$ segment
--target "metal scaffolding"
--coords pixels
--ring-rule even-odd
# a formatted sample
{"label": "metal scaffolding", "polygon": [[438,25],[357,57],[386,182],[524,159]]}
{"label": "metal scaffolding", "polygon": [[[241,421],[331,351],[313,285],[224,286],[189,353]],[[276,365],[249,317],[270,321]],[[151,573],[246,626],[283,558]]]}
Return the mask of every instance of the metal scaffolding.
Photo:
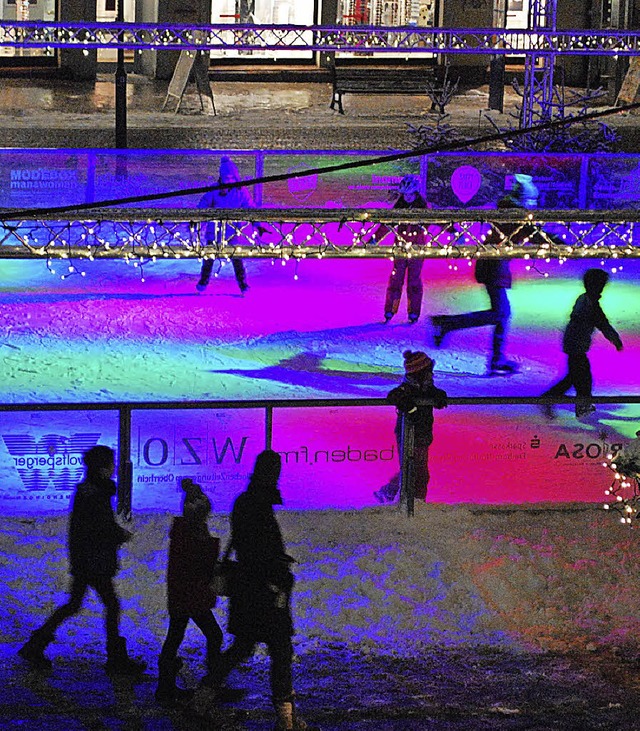
{"label": "metal scaffolding", "polygon": [[581,210],[495,210],[421,211],[393,209],[343,210],[323,209],[202,210],[182,209],[106,209],[85,211],[77,218],[44,217],[42,213],[15,219],[5,211],[0,222],[0,259],[30,259],[63,260],[73,273],[84,262],[99,259],[123,259],[138,265],[169,258],[225,259],[234,258],[306,259],[337,258],[429,258],[467,260],[482,258],[518,258],[527,260],[597,258],[603,259],[640,258],[640,211],[608,210],[589,212]]}
{"label": "metal scaffolding", "polygon": [[[529,128],[537,123],[550,121],[553,116],[555,54],[542,54],[535,51],[526,55],[525,60],[525,74],[520,121],[521,128]],[[554,33],[556,28],[557,6],[557,0],[531,0],[528,22],[529,30],[533,33]]]}
{"label": "metal scaffolding", "polygon": [[[364,26],[229,25],[225,24],[200,26],[105,22],[101,23],[69,22],[63,23],[2,21],[0,25],[0,46],[18,48],[59,48],[204,51],[231,49],[256,51],[277,49],[378,54],[448,54],[514,55],[533,54],[541,58],[554,54],[593,56],[634,56],[640,54],[640,31],[630,31],[587,29],[558,31],[543,24],[537,29],[511,30],[490,27],[482,29]],[[537,0],[544,3],[556,0]]]}

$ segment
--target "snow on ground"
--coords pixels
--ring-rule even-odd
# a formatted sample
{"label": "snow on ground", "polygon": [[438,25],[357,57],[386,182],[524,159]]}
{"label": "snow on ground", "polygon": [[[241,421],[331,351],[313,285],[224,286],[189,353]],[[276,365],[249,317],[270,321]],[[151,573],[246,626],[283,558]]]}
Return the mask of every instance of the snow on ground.
{"label": "snow on ground", "polygon": [[[354,511],[281,511],[279,517],[290,553],[297,559],[294,603],[296,672],[302,705],[330,729],[463,728],[516,728],[635,728],[627,723],[639,689],[628,676],[619,686],[597,674],[607,658],[634,660],[638,653],[639,576],[636,532],[620,525],[596,505],[570,504],[529,506],[422,506],[412,520],[393,507]],[[49,652],[55,664],[50,678],[32,678],[14,654],[22,641],[66,595],[65,516],[44,516],[34,519],[3,517],[0,523],[0,585],[2,589],[0,644],[10,717],[31,719],[26,728],[128,728],[170,729],[183,727],[152,706],[153,680],[136,687],[138,711],[110,700],[100,665],[104,658],[101,607],[91,595],[84,611],[61,627]],[[146,660],[153,675],[167,623],[164,588],[169,514],[146,513],[133,516],[134,540],[124,547],[118,585],[123,601],[122,626],[133,654]],[[266,655],[262,651],[234,677],[234,682],[251,690],[246,700],[224,712],[208,706],[206,697],[198,702],[219,724],[202,728],[266,729],[269,716]],[[186,660],[183,679],[193,686],[204,672],[203,641],[195,627],[190,627],[180,653]],[[211,530],[225,539],[228,516],[218,513],[211,518]],[[78,692],[97,686],[97,695],[85,703]],[[527,725],[505,726],[511,712]],[[214,610],[224,628],[224,601]],[[594,702],[605,716],[593,724]],[[55,696],[67,688],[66,706]],[[87,723],[95,715],[104,725]]]}

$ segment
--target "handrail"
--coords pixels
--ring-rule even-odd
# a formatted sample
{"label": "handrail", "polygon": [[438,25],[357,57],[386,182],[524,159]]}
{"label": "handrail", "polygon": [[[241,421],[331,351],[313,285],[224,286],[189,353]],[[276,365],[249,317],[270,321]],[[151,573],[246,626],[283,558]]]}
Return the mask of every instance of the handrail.
{"label": "handrail", "polygon": [[[68,411],[81,410],[118,411],[122,409],[139,410],[241,409],[258,408],[303,408],[326,407],[388,406],[389,402],[383,397],[366,397],[360,398],[308,399],[217,400],[186,401],[93,402],[11,403],[0,403],[0,412],[27,411]],[[543,402],[561,405],[576,403],[576,397],[548,398],[533,396],[456,396],[447,398],[449,406],[462,405],[476,406],[489,405],[538,405]],[[631,404],[640,403],[640,395],[613,395],[609,396],[594,396],[590,399],[593,403],[610,404]],[[420,400],[420,404],[430,405],[430,400]]]}

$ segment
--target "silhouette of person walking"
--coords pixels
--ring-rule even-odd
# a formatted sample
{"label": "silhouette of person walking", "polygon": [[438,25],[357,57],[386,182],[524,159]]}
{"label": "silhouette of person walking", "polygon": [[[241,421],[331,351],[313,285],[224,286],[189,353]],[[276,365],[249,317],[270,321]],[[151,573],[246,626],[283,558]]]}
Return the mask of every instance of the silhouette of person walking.
{"label": "silhouette of person walking", "polygon": [[[603,291],[609,279],[608,273],[601,269],[591,268],[584,273],[583,280],[585,292],[576,299],[563,338],[563,352],[567,354],[568,368],[567,374],[559,381],[542,394],[542,398],[551,398],[564,396],[573,385],[576,392],[575,414],[578,419],[587,416],[596,409],[591,402],[593,381],[590,361],[587,355],[592,343],[592,337],[595,329],[599,329],[607,340],[613,344],[619,352],[623,350],[622,340],[607,318],[599,302]],[[549,419],[555,418],[555,410],[551,404],[543,404],[543,413]]]}
{"label": "silhouette of person walking", "polygon": [[[511,308],[507,291],[512,287],[512,278],[509,259],[480,259],[476,262],[475,273],[476,281],[484,285],[490,301],[490,309],[455,315],[436,315],[431,317],[435,347],[442,347],[448,335],[453,331],[488,326],[493,326],[492,350],[488,366],[488,375],[508,375],[518,371],[517,363],[505,357],[505,345],[511,318]],[[498,208],[534,208],[537,202],[538,192],[529,175],[515,174],[511,191],[498,202]],[[529,227],[518,224],[501,227],[516,243],[530,235]],[[499,234],[493,230],[485,240],[485,245],[496,245],[500,243]]]}
{"label": "silhouette of person walking", "polygon": [[256,644],[263,642],[267,645],[270,658],[270,682],[272,698],[276,714],[276,731],[301,731],[309,728],[297,713],[292,678],[292,664],[293,650],[291,638],[294,631],[289,601],[295,580],[290,568],[293,559],[286,554],[283,538],[272,506],[283,503],[278,486],[281,469],[281,455],[271,450],[266,450],[258,454],[247,490],[239,495],[234,504],[231,516],[231,547],[235,552],[240,572],[237,589],[231,596],[228,631],[236,637],[230,648],[223,653],[216,680],[219,685],[237,665],[250,657]]}
{"label": "silhouette of person walking", "polygon": [[[392,271],[389,278],[385,297],[384,312],[385,322],[389,322],[393,317],[398,312],[404,283],[406,278],[408,321],[413,324],[418,321],[421,313],[423,294],[422,272],[424,259],[419,257],[406,258],[402,257],[394,257]],[[402,179],[398,190],[399,196],[394,205],[393,209],[406,209],[427,208],[427,204],[419,192],[419,186],[417,176],[407,175]],[[395,242],[399,245],[404,241],[416,246],[422,246],[425,242],[425,233],[423,227],[415,225],[408,224],[398,228],[397,234],[401,241]],[[379,242],[389,231],[388,227],[381,225],[372,237]]]}
{"label": "silhouette of person walking", "polygon": [[85,479],[76,487],[69,525],[68,544],[72,582],[69,601],[55,610],[42,626],[33,632],[29,640],[19,649],[19,655],[36,667],[51,667],[51,661],[44,655],[44,651],[53,640],[56,629],[67,619],[79,612],[88,587],[93,587],[105,606],[107,662],[105,668],[109,674],[139,675],[145,668],[145,663],[131,659],[127,654],[126,641],[119,633],[120,604],[113,582],[118,566],[117,550],[120,545],[130,540],[133,535],[116,523],[111,501],[117,490],[112,478],[115,470],[114,450],[106,446],[98,445],[84,453],[83,458],[86,469]]}
{"label": "silhouette of person walking", "polygon": [[176,680],[180,665],[177,655],[178,650],[184,638],[188,623],[191,618],[205,636],[207,645],[207,665],[209,674],[216,672],[220,659],[223,636],[222,631],[212,611],[217,599],[212,583],[219,550],[219,539],[209,533],[207,521],[211,511],[211,503],[200,487],[186,477],[181,483],[184,492],[182,516],[173,518],[170,534],[167,579],[167,595],[169,618],[169,626],[159,659],[159,680],[155,695],[156,700],[161,704],[170,707],[189,699],[193,692],[177,687]]}

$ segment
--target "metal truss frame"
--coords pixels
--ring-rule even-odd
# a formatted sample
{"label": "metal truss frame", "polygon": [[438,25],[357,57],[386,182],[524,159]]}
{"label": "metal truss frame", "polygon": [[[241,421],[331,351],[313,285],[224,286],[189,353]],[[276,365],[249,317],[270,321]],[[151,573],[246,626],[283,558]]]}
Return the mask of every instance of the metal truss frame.
{"label": "metal truss frame", "polygon": [[[527,54],[525,61],[525,75],[520,124],[520,128],[530,128],[537,122],[546,122],[552,120],[554,107],[554,78],[555,54],[542,54],[535,52]],[[557,0],[532,0],[529,10],[528,26],[532,33],[555,32],[557,12]]]}
{"label": "metal truss frame", "polygon": [[177,50],[206,51],[228,49],[260,51],[281,49],[378,54],[392,53],[423,54],[537,55],[626,56],[640,55],[640,31],[599,30],[595,29],[557,30],[550,28],[511,30],[496,28],[472,29],[366,26],[225,25],[171,25],[109,22],[99,23],[63,23],[4,21],[0,23],[0,46],[19,48],[75,48],[90,49],[105,48],[139,50]]}
{"label": "metal truss frame", "polygon": [[217,210],[213,218],[211,212],[180,209],[96,209],[82,213],[80,218],[63,220],[35,215],[12,220],[5,211],[0,222],[0,259],[68,259],[69,272],[77,269],[72,260],[123,259],[137,264],[169,258],[266,258],[288,260],[315,258],[436,258],[443,259],[512,258],[539,260],[640,258],[640,212],[627,210],[589,211],[580,210],[510,211],[428,211],[295,209],[291,210]]}

